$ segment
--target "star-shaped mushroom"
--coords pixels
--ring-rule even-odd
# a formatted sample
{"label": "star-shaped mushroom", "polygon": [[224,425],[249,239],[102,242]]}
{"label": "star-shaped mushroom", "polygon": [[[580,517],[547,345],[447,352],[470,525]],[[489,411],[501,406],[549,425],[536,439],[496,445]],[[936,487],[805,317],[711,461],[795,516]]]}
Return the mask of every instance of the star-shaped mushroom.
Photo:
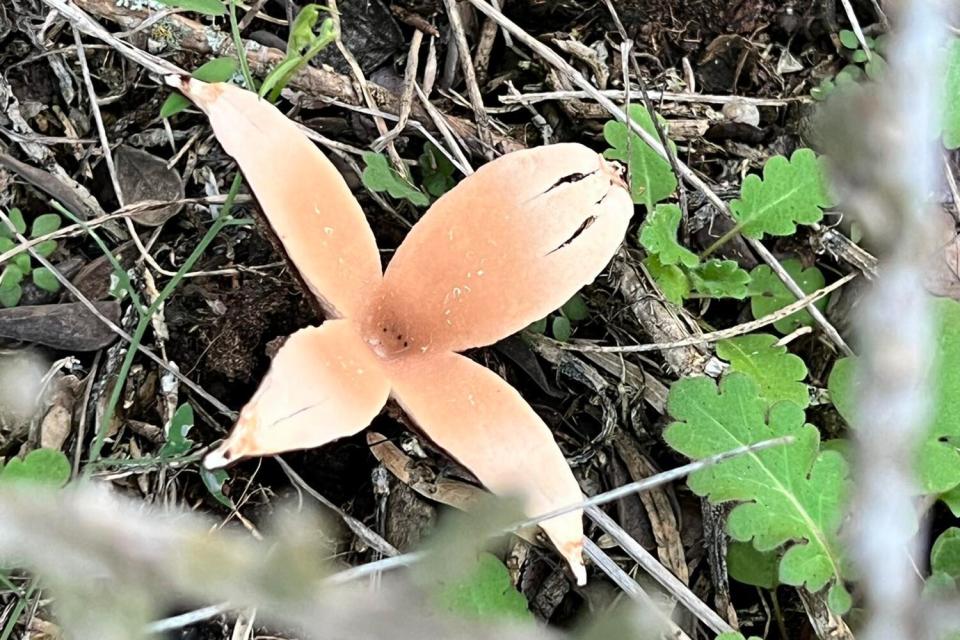
{"label": "star-shaped mushroom", "polygon": [[[512,386],[488,369],[456,352],[491,344],[549,314],[600,273],[620,245],[634,208],[617,167],[580,144],[557,144],[511,153],[487,164],[436,201],[405,238],[383,273],[375,240],[361,208],[336,168],[278,109],[255,94],[228,84],[207,84],[194,79],[178,78],[171,80],[206,113],[224,150],[235,158],[284,249],[330,318],[320,326],[301,329],[288,338],[229,436],[204,462],[214,468],[241,458],[316,447],[364,429],[392,397],[431,441],[465,466],[493,493],[521,495],[526,513],[532,517],[581,500],[581,490],[547,426]],[[543,521],[540,526],[567,561],[580,584],[586,580],[582,557],[582,512],[575,511]]]}

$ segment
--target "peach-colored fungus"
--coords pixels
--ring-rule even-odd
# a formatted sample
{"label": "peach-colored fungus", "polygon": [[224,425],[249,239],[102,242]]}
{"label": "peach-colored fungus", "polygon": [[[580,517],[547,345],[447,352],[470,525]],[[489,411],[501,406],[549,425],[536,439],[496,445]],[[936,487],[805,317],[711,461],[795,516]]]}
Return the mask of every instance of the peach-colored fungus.
{"label": "peach-colored fungus", "polygon": [[[227,439],[204,462],[213,468],[240,458],[314,447],[363,430],[392,396],[431,440],[473,472],[492,492],[522,495],[526,513],[533,516],[580,500],[580,488],[546,425],[513,387],[488,369],[455,352],[492,343],[549,314],[600,273],[621,242],[634,207],[616,169],[582,144],[559,144],[511,153],[487,164],[438,200],[412,229],[382,275],[376,243],[360,207],[337,170],[301,132],[271,104],[240,88],[171,76],[170,80],[207,114],[222,146],[238,163],[270,223],[307,285],[334,319],[294,333],[276,355],[268,373]],[[567,561],[580,584],[586,580],[582,557],[582,513],[577,511],[542,522],[541,527]]]}

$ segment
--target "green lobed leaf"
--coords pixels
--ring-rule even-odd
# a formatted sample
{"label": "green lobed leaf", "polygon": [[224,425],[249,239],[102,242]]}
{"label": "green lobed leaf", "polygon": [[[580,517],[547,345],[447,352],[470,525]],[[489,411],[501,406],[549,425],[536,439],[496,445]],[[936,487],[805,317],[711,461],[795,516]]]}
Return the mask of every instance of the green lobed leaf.
{"label": "green lobed leaf", "polygon": [[953,38],[947,48],[945,59],[945,74],[943,122],[943,143],[946,148],[951,150],[960,148],[960,39]]}
{"label": "green lobed leaf", "polygon": [[662,265],[668,265],[681,264],[689,268],[696,267],[699,263],[699,257],[681,245],[677,238],[682,215],[681,209],[677,205],[669,204],[661,204],[656,206],[653,212],[645,220],[638,237],[640,244],[651,254],[656,254]]}
{"label": "green lobed leaf", "polygon": [[[674,449],[690,458],[698,459],[779,436],[792,435],[796,440],[791,444],[744,455],[696,472],[689,477],[688,484],[693,492],[715,503],[739,502],[729,515],[727,527],[734,540],[751,541],[759,551],[770,551],[786,545],[778,572],[780,582],[817,591],[831,583],[831,590],[842,589],[842,560],[837,538],[847,486],[847,465],[839,453],[819,451],[819,433],[813,425],[805,424],[803,409],[790,402],[779,402],[768,408],[757,385],[747,375],[735,372],[726,376],[719,385],[707,377],[683,378],[672,385],[668,399],[668,411],[676,421],[664,433],[665,440]],[[839,593],[827,595],[829,600],[840,603],[844,599]]]}
{"label": "green lobed leaf", "polygon": [[33,283],[40,289],[50,292],[57,292],[60,288],[60,283],[52,272],[44,266],[34,268],[31,274]]}
{"label": "green lobed leaf", "polygon": [[17,244],[9,237],[4,236],[0,236],[0,253],[4,253],[13,249]]}
{"label": "green lobed leaf", "polygon": [[939,498],[950,510],[954,517],[960,518],[960,484],[947,491],[940,494]]}
{"label": "green lobed leaf", "polygon": [[700,264],[697,268],[690,270],[689,275],[693,289],[705,296],[715,298],[726,298],[743,299],[747,297],[750,274],[744,270],[733,260],[712,259]]}
{"label": "green lobed leaf", "polygon": [[[944,298],[937,298],[930,301],[936,324],[936,356],[926,388],[933,403],[932,412],[926,438],[920,449],[918,463],[919,479],[924,490],[931,494],[944,494],[948,505],[953,509],[959,506],[956,493],[951,491],[960,485],[960,409],[960,369],[955,365],[960,359],[960,302]],[[828,380],[828,387],[832,403],[848,423],[854,424],[856,400],[859,393],[856,374],[857,359],[843,358],[835,364]]]}
{"label": "green lobed leaf", "polygon": [[728,544],[727,559],[727,567],[730,576],[739,582],[768,589],[774,589],[779,584],[778,577],[779,555],[774,551],[759,551],[753,545],[744,542],[732,541]]}
{"label": "green lobed leaf", "polygon": [[195,444],[186,436],[193,427],[195,421],[193,409],[187,402],[177,408],[171,420],[166,436],[166,441],[160,451],[160,457],[175,457],[185,454]]}
{"label": "green lobed leaf", "polygon": [[930,556],[930,564],[932,572],[946,574],[955,579],[960,577],[960,528],[950,527],[938,536],[933,545]]}
{"label": "green lobed leaf", "polygon": [[0,471],[0,484],[18,483],[25,482],[57,487],[65,485],[70,478],[71,466],[65,455],[60,450],[45,448],[33,450],[24,459],[12,458]]}
{"label": "green lobed leaf", "polygon": [[685,299],[690,295],[691,287],[689,279],[684,271],[676,265],[662,265],[656,255],[647,257],[643,262],[650,275],[657,284],[666,299],[674,304],[681,305]]}
{"label": "green lobed leaf", "polygon": [[[754,318],[759,319],[795,302],[797,298],[785,285],[768,265],[759,265],[750,272],[751,281],[748,288],[748,294],[751,298],[751,311]],[[804,269],[799,259],[788,259],[781,263],[786,272],[791,276],[805,294],[810,294],[824,287],[825,281],[823,274],[815,267]],[[813,326],[814,320],[805,308],[779,320],[772,325],[781,333],[787,334],[802,326]],[[824,297],[813,304],[822,311],[826,307],[827,301]]]}
{"label": "green lobed leaf", "polygon": [[724,340],[717,343],[716,352],[719,357],[730,362],[730,371],[743,373],[749,376],[757,384],[761,397],[770,405],[780,401],[790,401],[805,409],[811,403],[807,385],[802,382],[806,377],[808,372],[805,364],[801,358],[789,352],[786,346],[776,346],[777,337],[767,334],[752,334]]}
{"label": "green lobed leaf", "polygon": [[439,197],[451,189],[456,184],[453,176],[455,168],[448,158],[431,143],[427,142],[424,146],[424,150],[419,159],[419,163],[422,176],[422,184],[427,193],[434,197]]}
{"label": "green lobed leaf", "polygon": [[833,200],[828,191],[823,164],[811,149],[797,149],[788,161],[784,156],[774,156],[764,164],[762,179],[755,174],[748,175],[743,181],[740,199],[733,200],[730,204],[731,212],[742,234],[751,238],[760,239],[766,234],[777,236],[786,236],[795,234],[798,224],[812,224],[820,221],[823,216],[822,208],[833,205]]}
{"label": "green lobed leaf", "polygon": [[226,9],[223,3],[219,0],[157,0],[162,4],[176,8],[184,9],[205,15],[214,16],[220,16],[225,15]]}
{"label": "green lobed leaf", "polygon": [[747,639],[739,632],[724,632],[717,636],[716,635],[716,640],[763,640],[756,636],[751,636]]}
{"label": "green lobed leaf", "polygon": [[498,620],[519,620],[532,621],[533,617],[528,608],[528,603],[522,594],[513,587],[507,567],[495,556],[489,553],[480,553],[475,568],[463,579],[453,583],[442,585],[437,597],[438,605],[445,610],[465,617]]}
{"label": "green lobed leaf", "polygon": [[372,152],[365,152],[362,156],[365,163],[365,168],[361,177],[363,184],[374,192],[386,192],[394,198],[403,198],[418,206],[425,206],[429,204],[428,196],[411,185],[391,168],[385,155]]}
{"label": "green lobed leaf", "polygon": [[[603,152],[606,158],[623,161],[628,164],[633,202],[646,205],[648,213],[653,211],[654,205],[674,193],[678,185],[669,162],[663,158],[629,129],[626,124],[616,121],[607,121],[603,131],[605,140],[612,148]],[[634,104],[629,107],[629,118],[654,137],[658,135],[651,116],[642,105]],[[675,150],[673,141],[668,141],[670,149]],[[666,128],[661,120],[662,128]]]}
{"label": "green lobed leaf", "polygon": [[[233,57],[219,57],[211,60],[198,67],[191,75],[195,78],[207,82],[227,82],[238,69],[238,60]],[[190,105],[189,100],[179,93],[171,93],[160,108],[160,118],[168,118],[182,111]]]}

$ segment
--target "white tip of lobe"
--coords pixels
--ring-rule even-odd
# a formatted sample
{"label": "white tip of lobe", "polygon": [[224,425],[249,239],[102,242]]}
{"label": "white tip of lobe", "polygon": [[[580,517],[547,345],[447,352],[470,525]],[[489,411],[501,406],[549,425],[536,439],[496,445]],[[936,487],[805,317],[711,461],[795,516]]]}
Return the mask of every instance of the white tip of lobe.
{"label": "white tip of lobe", "polygon": [[203,462],[204,467],[209,470],[213,470],[225,467],[231,462],[231,459],[226,456],[225,453],[228,449],[227,443],[223,443],[220,447],[209,453],[204,457]]}
{"label": "white tip of lobe", "polygon": [[586,570],[583,564],[571,564],[570,567],[575,579],[578,586],[585,586],[587,582],[587,575]]}

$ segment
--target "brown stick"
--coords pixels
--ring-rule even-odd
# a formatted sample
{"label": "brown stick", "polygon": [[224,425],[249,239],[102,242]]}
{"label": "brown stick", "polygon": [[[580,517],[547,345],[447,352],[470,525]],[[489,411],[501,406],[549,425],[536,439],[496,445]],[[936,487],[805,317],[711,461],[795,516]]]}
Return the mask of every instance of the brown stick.
{"label": "brown stick", "polygon": [[[306,93],[313,97],[331,99],[357,106],[363,106],[363,99],[356,94],[349,77],[325,68],[305,66],[291,81],[289,86]],[[234,51],[231,39],[226,35],[176,13],[164,19],[175,35],[179,49],[202,55],[228,55]],[[112,0],[75,0],[74,4],[81,9],[97,17],[119,24],[126,30],[134,28],[151,15],[148,11],[131,9],[119,6]],[[268,46],[246,52],[251,72],[257,75],[265,75],[284,59],[284,52]],[[396,114],[400,112],[401,96],[379,85],[367,82],[369,92],[380,108],[389,113]],[[474,123],[466,119],[444,114],[446,121],[455,132],[478,149],[482,148]],[[498,151],[504,153],[524,148],[525,144],[491,130],[491,142]],[[414,106],[414,116],[426,124],[430,122],[428,115],[418,107]]]}

